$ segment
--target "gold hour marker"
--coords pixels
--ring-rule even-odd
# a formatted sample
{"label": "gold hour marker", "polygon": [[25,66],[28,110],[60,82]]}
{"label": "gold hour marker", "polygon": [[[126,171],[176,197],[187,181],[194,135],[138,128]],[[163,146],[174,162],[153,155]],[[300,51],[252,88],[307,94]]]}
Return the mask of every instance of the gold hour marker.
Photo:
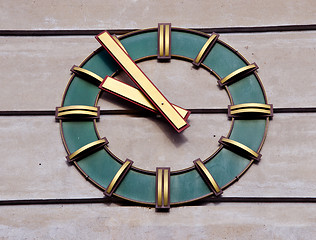
{"label": "gold hour marker", "polygon": [[218,81],[219,86],[222,87],[226,85],[231,84],[249,75],[254,72],[254,71],[258,69],[258,67],[256,63],[253,63],[253,64],[246,66],[236,70],[225,77],[223,79],[219,80]]}
{"label": "gold hour marker", "polygon": [[77,120],[75,121],[82,120],[86,120],[97,119],[97,121],[100,117],[100,107],[87,106],[83,105],[70,105],[72,106],[60,107],[56,107],[55,115],[55,119],[58,120]]}
{"label": "gold hour marker", "polygon": [[79,66],[74,65],[71,69],[70,71],[80,76],[81,76],[95,80],[97,82],[101,83],[103,80],[104,79],[93,72],[83,68],[77,67]]}
{"label": "gold hour marker", "polygon": [[222,136],[219,141],[222,145],[232,150],[238,154],[245,156],[254,160],[258,162],[259,161],[260,161],[262,155],[261,154],[256,152],[247,146],[234,140],[230,139],[227,138]]}
{"label": "gold hour marker", "polygon": [[220,188],[215,180],[211,174],[205,166],[201,160],[202,159],[198,159],[194,161],[193,162],[196,168],[200,174],[203,178],[206,183],[216,196],[218,196],[222,194],[223,192],[221,188]]}
{"label": "gold hour marker", "polygon": [[273,115],[273,105],[271,104],[251,103],[245,103],[243,104],[233,105],[229,105],[228,108],[228,117],[231,118],[246,118],[248,117],[253,118],[268,117],[272,117]]}
{"label": "gold hour marker", "polygon": [[84,157],[88,156],[89,155],[97,150],[101,148],[105,145],[109,143],[108,142],[106,138],[102,138],[102,139],[94,141],[80,148],[68,156],[66,156],[67,161],[70,162],[77,161]]}
{"label": "gold hour marker", "polygon": [[170,207],[170,168],[156,168],[156,209],[159,210],[168,210]]}
{"label": "gold hour marker", "polygon": [[158,26],[158,52],[157,56],[158,60],[170,60],[171,58],[171,24],[169,23],[159,23]]}
{"label": "gold hour marker", "polygon": [[209,53],[216,42],[219,36],[218,34],[214,33],[212,33],[212,35],[210,37],[203,46],[198,54],[192,63],[197,67],[201,66],[200,65],[204,60],[208,54]]}
{"label": "gold hour marker", "polygon": [[126,160],[124,163],[115,175],[110,183],[106,189],[104,193],[107,196],[111,196],[115,190],[116,190],[120,183],[126,175],[133,163],[134,162],[126,158]]}

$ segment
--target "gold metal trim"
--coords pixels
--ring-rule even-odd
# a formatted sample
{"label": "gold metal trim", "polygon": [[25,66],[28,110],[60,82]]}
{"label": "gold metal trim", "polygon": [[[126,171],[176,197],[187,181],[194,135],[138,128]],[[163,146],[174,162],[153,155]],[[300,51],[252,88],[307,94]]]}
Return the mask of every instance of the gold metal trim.
{"label": "gold metal trim", "polygon": [[201,160],[197,160],[196,163],[198,166],[202,171],[209,181],[213,187],[216,192],[219,193],[221,190],[215,180],[212,176],[208,170],[202,162]]}
{"label": "gold metal trim", "polygon": [[245,108],[247,109],[242,109],[234,110],[230,112],[231,114],[231,115],[243,113],[258,113],[267,114],[271,114],[271,111],[269,110],[260,109],[256,108]]}
{"label": "gold metal trim", "polygon": [[181,116],[172,106],[168,101],[159,91],[147,77],[139,68],[127,54],[123,51],[111,36],[108,32],[104,32],[96,37],[99,41],[113,56],[120,64],[122,67],[141,89],[151,100],[154,104],[169,121],[175,128],[179,132],[180,132],[190,125],[181,117]]}
{"label": "gold metal trim", "polygon": [[229,105],[228,108],[228,117],[231,118],[235,117],[238,118],[242,116],[244,114],[250,113],[258,115],[256,116],[259,117],[267,117],[265,116],[272,117],[273,115],[273,109],[272,104],[252,103],[245,103],[243,104],[233,105]]}
{"label": "gold metal trim", "polygon": [[[107,77],[105,81],[102,84],[102,89],[107,90],[124,98],[143,106],[154,111],[158,112],[158,110],[152,104],[143,94],[140,90],[129,85],[116,79],[111,77]],[[170,104],[178,111],[182,118],[185,118],[189,112],[187,110],[177,106],[178,105]]]}
{"label": "gold metal trim", "polygon": [[168,171],[169,173],[168,169],[164,169],[164,185],[163,183],[164,189],[164,206],[168,206],[168,201],[169,197],[168,199],[169,183],[169,175]]}
{"label": "gold metal trim", "polygon": [[170,53],[170,37],[169,35],[170,27],[167,23],[165,26],[165,56],[168,57],[169,57]]}
{"label": "gold metal trim", "polygon": [[195,60],[194,61],[196,64],[199,63],[202,57],[205,53],[207,49],[210,45],[217,37],[219,35],[214,34],[213,33],[203,46],[197,56]]}
{"label": "gold metal trim", "polygon": [[98,110],[97,107],[82,105],[72,105],[70,106],[60,107],[58,108],[58,112],[66,111],[71,110],[85,110],[96,111]]}
{"label": "gold metal trim", "polygon": [[100,82],[104,81],[103,80],[103,78],[94,73],[93,72],[86,69],[85,69],[78,67],[74,66],[76,67],[73,67],[73,70],[77,72],[85,74],[95,79]]}
{"label": "gold metal trim", "polygon": [[105,139],[101,139],[96,141],[95,141],[88,144],[80,148],[70,155],[68,157],[69,160],[71,160],[76,157],[77,157],[85,151],[96,146],[107,142],[106,141]]}
{"label": "gold metal trim", "polygon": [[242,149],[250,154],[256,158],[260,157],[259,156],[259,154],[250,148],[245,145],[234,140],[223,137],[221,140],[222,141],[229,144]]}
{"label": "gold metal trim", "polygon": [[71,115],[84,115],[93,116],[97,117],[99,115],[97,114],[99,113],[90,111],[82,110],[72,110],[68,111],[65,111],[57,114],[58,117],[61,117]]}
{"label": "gold metal trim", "polygon": [[163,55],[163,47],[164,43],[163,39],[165,38],[163,38],[164,34],[164,30],[163,32],[164,26],[162,25],[160,25],[160,29],[159,42],[159,56],[162,57]]}
{"label": "gold metal trim", "polygon": [[267,104],[257,103],[245,103],[243,104],[233,105],[229,108],[231,108],[231,110],[242,108],[258,108],[271,109],[271,106]]}
{"label": "gold metal trim", "polygon": [[157,204],[159,207],[162,206],[162,169],[158,169],[157,178]]}
{"label": "gold metal trim", "polygon": [[126,169],[132,162],[130,160],[126,160],[126,161],[121,167],[116,174],[109,185],[106,191],[106,193],[110,194],[113,188],[117,182],[120,177]]}
{"label": "gold metal trim", "polygon": [[246,66],[236,70],[228,75],[224,78],[221,80],[219,81],[223,84],[228,81],[232,78],[244,72],[257,68],[256,64],[252,64],[247,66]]}

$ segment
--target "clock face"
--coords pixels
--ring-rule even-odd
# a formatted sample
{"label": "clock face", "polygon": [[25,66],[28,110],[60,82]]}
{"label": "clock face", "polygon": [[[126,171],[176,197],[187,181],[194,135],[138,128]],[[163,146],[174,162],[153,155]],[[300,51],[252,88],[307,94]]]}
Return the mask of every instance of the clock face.
{"label": "clock face", "polygon": [[[169,123],[163,119],[160,115],[146,111],[142,111],[133,104],[114,96],[110,93],[102,91],[97,105],[104,110],[109,110],[118,109],[115,111],[127,114],[117,114],[101,115],[101,119],[97,124],[98,131],[101,136],[106,136],[109,142],[108,146],[115,155],[121,159],[129,158],[135,161],[133,165],[138,168],[154,171],[156,166],[168,166],[173,171],[184,169],[192,166],[192,159],[200,158],[205,159],[214,153],[219,146],[218,140],[220,136],[228,134],[231,127],[232,121],[227,119],[227,106],[231,103],[225,89],[220,89],[216,83],[217,78],[204,68],[195,68],[191,62],[173,58],[170,62],[158,62],[154,59],[138,62],[137,65],[149,76],[151,80],[171,102],[176,102],[178,105],[191,110],[192,112],[188,119],[190,126],[180,134],[173,130]],[[122,70],[114,77],[129,84],[133,83]],[[222,109],[220,114],[211,112],[205,113],[207,111],[217,110]],[[187,83],[185,85],[181,84],[183,82]],[[125,136],[135,136],[133,137],[123,137]]]}
{"label": "clock face", "polygon": [[[96,37],[102,46],[86,58],[79,67],[72,67],[73,74],[65,91],[61,107],[56,107],[56,119],[60,121],[62,137],[67,153],[67,160],[76,166],[83,176],[102,190],[106,196],[115,197],[161,209],[168,209],[172,206],[180,205],[208,197],[221,195],[223,190],[239,179],[252,164],[259,161],[261,157],[260,151],[266,136],[269,119],[273,114],[272,105],[268,104],[264,90],[256,71],[258,67],[255,63],[251,64],[237,51],[219,39],[219,35],[214,33],[210,35],[182,28],[171,28],[170,24],[159,24],[157,28],[141,30],[124,35],[118,39],[105,32]],[[164,124],[164,127],[150,128],[144,131],[162,131],[163,134],[172,135],[179,139],[191,128],[197,129],[198,121],[189,121],[195,113],[212,113],[212,103],[205,109],[199,110],[193,109],[189,110],[170,102],[158,88],[159,84],[147,77],[139,67],[150,61],[154,61],[161,66],[172,66],[172,62],[179,61],[185,62],[184,66],[189,63],[197,69],[202,69],[210,74],[209,82],[226,90],[230,104],[226,110],[231,127],[217,137],[219,147],[207,156],[198,156],[182,169],[172,169],[170,165],[162,166],[158,164],[146,169],[137,165],[137,154],[131,159],[120,159],[117,153],[111,149],[111,139],[100,135],[98,128],[100,113],[106,113],[98,107],[99,101],[107,101],[107,97],[101,97],[104,90],[128,101],[129,106],[136,104],[134,113],[144,116],[152,124]],[[121,71],[126,72],[127,76],[133,80],[133,84],[120,81],[116,78]],[[130,135],[127,124],[125,134],[116,136],[116,140],[122,138],[137,139],[137,134]],[[186,77],[183,81],[176,79],[178,84],[191,86]],[[113,120],[110,128],[121,128]],[[170,161],[182,161],[175,154]],[[106,114],[100,121],[107,121]],[[169,149],[162,149],[159,151],[169,151]],[[194,82],[200,79],[189,79]],[[140,107],[146,109],[140,111]]]}

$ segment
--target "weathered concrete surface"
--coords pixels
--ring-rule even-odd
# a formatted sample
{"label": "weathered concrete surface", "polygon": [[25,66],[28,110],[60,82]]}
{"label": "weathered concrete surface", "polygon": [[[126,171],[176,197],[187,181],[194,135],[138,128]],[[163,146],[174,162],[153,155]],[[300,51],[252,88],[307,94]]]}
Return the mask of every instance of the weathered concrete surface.
{"label": "weathered concrete surface", "polygon": [[238,203],[223,203],[219,204],[209,204],[205,206],[172,208],[169,213],[157,213],[152,209],[137,207],[121,207],[113,205],[108,206],[103,204],[85,205],[12,206],[2,206],[0,216],[0,238],[5,239],[163,239],[235,239],[242,240],[285,239],[289,240],[304,239],[313,239],[316,234],[316,207],[313,203],[309,205],[301,204],[260,204]]}
{"label": "weathered concrete surface", "polygon": [[[0,199],[78,198],[103,197],[102,192],[86,181],[79,173],[74,166],[68,166],[65,160],[66,153],[63,147],[59,131],[59,125],[52,117],[0,117],[0,153],[2,166],[0,170]],[[267,139],[261,152],[263,156],[259,164],[253,165],[239,181],[224,191],[224,196],[259,197],[298,197],[302,196],[311,197],[316,196],[316,190],[314,185],[316,181],[314,160],[315,150],[314,146],[316,114],[278,114],[270,124]],[[150,170],[154,170],[156,166],[171,166],[173,170],[190,166],[195,158],[207,156],[216,149],[219,137],[228,133],[230,123],[224,115],[192,115],[191,127],[184,132],[185,141],[180,141],[171,135],[165,134],[163,129],[170,127],[159,121],[138,117],[120,116],[102,116],[97,126],[101,136],[106,136],[110,142],[109,147],[115,154],[123,159],[128,157],[135,161],[135,165]],[[131,138],[122,137],[127,132],[133,137]],[[150,132],[141,130],[151,128],[157,130]],[[144,152],[144,146],[149,150]],[[202,129],[206,129],[204,134]]]}
{"label": "weathered concrete surface", "polygon": [[74,167],[67,164],[65,158],[66,154],[59,132],[59,124],[55,122],[54,117],[0,117],[0,154],[1,158],[0,179],[0,199],[23,199],[32,198],[36,199],[43,198],[67,198],[87,196],[95,197],[100,196],[100,192],[88,183]]}
{"label": "weathered concrete surface", "polygon": [[275,107],[315,107],[316,101],[314,91],[316,84],[313,74],[316,70],[315,64],[316,54],[316,43],[315,32],[296,32],[294,33],[280,33],[258,34],[244,34],[222,35],[221,39],[229,43],[237,49],[245,56],[248,61],[257,63],[259,67],[258,72],[266,91],[269,102],[273,103]]}
{"label": "weathered concrete surface", "polygon": [[74,64],[78,65],[94,50],[99,46],[93,38],[85,38],[79,37],[80,44],[72,38],[63,37],[59,38],[54,37],[52,38],[1,38],[0,53],[1,64],[0,71],[2,75],[1,80],[1,95],[0,100],[1,110],[40,110],[49,109],[53,110],[56,106],[60,106],[64,90],[70,77],[70,69]]}
{"label": "weathered concrete surface", "polygon": [[268,196],[272,197],[277,196],[291,196],[295,197],[302,196],[310,196],[314,197],[316,193],[314,183],[316,180],[315,174],[316,170],[315,160],[314,156],[316,152],[315,148],[316,126],[316,113],[302,114],[276,114],[270,123],[267,138],[261,152],[263,156],[262,159],[258,165],[253,165],[245,175],[241,179],[225,192],[225,196],[232,196],[236,195],[243,196]]}
{"label": "weathered concrete surface", "polygon": [[97,0],[89,1],[51,1],[48,3],[45,1],[25,1],[21,0],[15,1],[5,0],[0,3],[1,14],[0,19],[0,29],[90,29],[143,28],[156,26],[158,22],[171,22],[174,26],[189,27],[218,27],[241,26],[281,25],[292,24],[308,24],[315,23],[315,13],[316,3],[312,0],[298,1],[294,0],[284,1],[276,1],[272,0],[264,1],[257,0],[253,1],[240,0],[234,1],[172,1],[167,0],[159,1],[151,1],[141,0],[129,1],[125,0],[111,1],[101,1]]}
{"label": "weathered concrete surface", "polygon": [[[221,203],[196,206],[174,208],[168,213],[159,213],[145,207],[125,207],[114,204],[0,206],[0,239],[184,239],[315,239],[316,204]],[[169,1],[85,1],[13,1],[5,0],[0,2],[0,29],[32,30],[43,29],[121,29],[155,27],[158,22],[171,22],[173,26],[198,28],[307,24],[315,24],[315,0],[297,1],[257,1]],[[65,153],[59,133],[59,127],[52,116],[46,117],[0,117],[0,199],[82,198],[103,197],[103,193],[86,181],[73,166],[68,166],[65,161]],[[69,69],[74,64],[78,64],[99,46],[92,36],[80,37],[0,37],[0,88],[0,110],[52,110],[59,105],[69,77]],[[253,166],[237,183],[225,190],[223,196],[242,197],[300,197],[316,195],[315,182],[315,133],[316,114],[277,114],[271,123],[266,142],[262,150],[263,158],[259,164]],[[220,38],[239,50],[251,62],[256,62],[260,67],[259,74],[266,89],[269,101],[276,107],[315,107],[316,98],[314,93],[315,83],[315,32],[304,32],[286,33],[238,34],[221,34]],[[224,91],[219,91],[216,86],[202,81],[196,87],[210,88],[210,95],[206,95],[214,108],[226,107],[228,99]],[[116,120],[124,126],[128,126],[123,118],[108,117],[103,116],[99,124],[100,130],[110,137],[111,148],[115,146],[116,139],[111,138],[124,129],[117,128],[109,129],[102,124]],[[189,107],[206,107],[198,100],[186,102],[182,95],[174,94],[174,101]],[[130,121],[136,126],[155,126],[156,122],[133,117]],[[122,109],[122,105],[102,99],[102,109]],[[163,148],[166,136],[157,133],[155,139]],[[192,119],[192,130],[194,122],[209,123],[204,115],[201,119],[194,115]],[[145,63],[141,66],[151,71],[155,68],[155,64]],[[226,127],[222,125],[214,130],[217,137],[217,131],[226,133]],[[219,115],[210,122],[216,124],[225,116]],[[165,82],[160,87],[172,91]],[[213,125],[207,125],[207,130],[213,133]],[[139,134],[138,143],[142,144],[143,134]],[[189,76],[191,70],[189,66],[184,74]],[[215,93],[217,101],[210,97]],[[197,139],[193,133],[189,139]],[[174,76],[184,76],[177,72]],[[186,89],[179,89],[182,94]],[[166,73],[169,77],[174,73]]]}
{"label": "weathered concrete surface", "polygon": [[[0,38],[1,83],[0,110],[51,110],[60,105],[63,93],[70,76],[69,70],[74,64],[78,65],[92,52],[100,46],[92,36],[90,37],[81,37],[13,38]],[[299,33],[247,34],[222,34],[220,38],[239,50],[250,62],[256,62],[259,66],[259,73],[268,96],[269,102],[274,104],[274,107],[315,107],[316,97],[314,93],[315,83],[312,77],[315,71],[314,59],[316,58],[316,32],[307,32],[303,34]],[[219,90],[214,77],[202,69],[194,70],[189,63],[176,60],[165,64],[158,64],[154,61],[142,62],[141,66],[145,72],[149,72],[151,77],[167,97],[172,99],[176,104],[188,108],[220,108],[227,107],[229,100],[224,90]],[[108,101],[100,102],[102,109],[122,109],[123,105]],[[193,87],[198,89],[194,92],[190,91]],[[196,78],[200,81],[191,81]]]}

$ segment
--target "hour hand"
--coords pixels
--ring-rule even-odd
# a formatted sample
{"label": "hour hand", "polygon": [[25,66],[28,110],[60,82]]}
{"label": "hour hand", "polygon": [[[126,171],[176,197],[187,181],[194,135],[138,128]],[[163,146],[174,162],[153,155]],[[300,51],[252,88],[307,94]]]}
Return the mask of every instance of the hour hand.
{"label": "hour hand", "polygon": [[[74,73],[86,78],[93,80],[99,84],[99,88],[120,97],[131,102],[147,109],[153,112],[159,112],[152,104],[142,93],[140,90],[121,81],[114,78],[108,76],[104,79],[96,74],[86,69],[75,66],[73,66],[71,70]],[[176,105],[172,104],[173,106],[186,121],[188,117],[191,112]]]}
{"label": "hour hand", "polygon": [[162,94],[158,89],[141,70],[111,35],[106,31],[95,37],[100,43],[113,58],[122,68],[126,73],[134,82],[138,87],[139,89],[152,104],[169,122],[173,126],[177,132],[181,132],[189,126],[189,125],[186,121],[178,112],[173,106]]}
{"label": "hour hand", "polygon": [[[114,78],[107,76],[103,81],[99,87],[101,89],[114,94],[129,101],[134,103],[151,111],[155,112],[159,112],[148,99],[144,96],[140,90]],[[188,120],[187,119],[190,114],[190,111],[189,111],[178,106],[174,104],[171,104],[181,116],[184,120]]]}

